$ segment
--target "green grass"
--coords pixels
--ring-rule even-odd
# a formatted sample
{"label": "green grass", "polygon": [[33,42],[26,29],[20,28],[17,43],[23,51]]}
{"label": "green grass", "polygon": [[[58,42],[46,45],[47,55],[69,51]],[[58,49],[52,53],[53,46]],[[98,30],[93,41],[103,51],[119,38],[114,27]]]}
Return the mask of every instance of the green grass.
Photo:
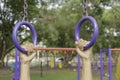
{"label": "green grass", "polygon": [[77,73],[72,71],[48,71],[50,72],[45,72],[43,73],[43,77],[40,77],[40,72],[39,74],[37,73],[33,73],[31,76],[31,80],[77,80]]}
{"label": "green grass", "polygon": [[[47,70],[49,71],[45,71],[44,70],[43,75],[41,78],[40,73],[39,71],[32,71],[31,74],[31,80],[77,80],[77,72],[76,71],[62,70]],[[11,80],[12,75],[10,74],[6,75],[2,75],[2,77],[0,74],[0,80]],[[94,73],[93,80],[100,80],[98,75],[95,75]],[[109,79],[104,79],[107,80]]]}

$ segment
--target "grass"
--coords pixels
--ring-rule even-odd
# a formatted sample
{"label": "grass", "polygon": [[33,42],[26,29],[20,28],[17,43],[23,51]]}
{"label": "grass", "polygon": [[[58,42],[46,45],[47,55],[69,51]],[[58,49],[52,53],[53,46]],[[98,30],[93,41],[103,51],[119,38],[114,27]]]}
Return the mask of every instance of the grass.
{"label": "grass", "polygon": [[[64,70],[47,70],[49,71],[44,71],[43,74],[42,78],[40,75],[40,71],[32,71],[31,74],[31,80],[77,80],[77,72],[76,71]],[[11,80],[13,74],[11,72],[10,74],[2,75],[0,75],[0,80]],[[93,74],[93,80],[100,80],[99,77],[99,75]],[[107,80],[109,79],[105,79],[103,80]]]}
{"label": "grass", "polygon": [[40,77],[40,72],[39,74],[37,73],[32,73],[31,80],[77,80],[77,73],[72,71],[65,71],[61,70],[63,71],[53,71],[45,72],[43,73],[43,77]]}

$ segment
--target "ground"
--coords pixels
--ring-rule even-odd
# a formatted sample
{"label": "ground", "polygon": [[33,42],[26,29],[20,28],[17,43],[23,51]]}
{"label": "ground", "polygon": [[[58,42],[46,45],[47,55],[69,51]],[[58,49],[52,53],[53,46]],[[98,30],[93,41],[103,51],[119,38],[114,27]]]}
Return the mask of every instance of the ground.
{"label": "ground", "polygon": [[[32,70],[31,68],[31,80],[77,80],[77,71],[75,71],[71,69],[72,70],[68,69],[47,69],[49,70],[45,69],[43,72],[43,76],[41,78],[40,69],[38,68],[35,69],[34,67]],[[13,73],[12,71],[4,69],[3,69],[1,70],[0,71],[0,80],[11,80]],[[97,74],[93,73],[94,79],[92,80],[100,80],[99,75],[100,74]],[[103,80],[109,80],[107,78]]]}

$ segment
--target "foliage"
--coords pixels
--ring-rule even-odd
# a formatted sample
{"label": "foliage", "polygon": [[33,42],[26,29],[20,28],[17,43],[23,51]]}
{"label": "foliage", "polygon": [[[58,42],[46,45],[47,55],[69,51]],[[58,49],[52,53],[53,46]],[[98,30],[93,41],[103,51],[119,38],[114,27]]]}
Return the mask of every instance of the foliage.
{"label": "foliage", "polygon": [[[34,0],[27,0],[28,2],[28,16],[29,22],[33,23],[36,29],[38,36],[38,41],[43,41],[46,46],[47,44],[47,47],[75,47],[74,44],[74,35],[75,27],[78,21],[83,18],[82,1],[80,0]],[[94,17],[98,23],[99,27],[99,35],[97,41],[94,46],[95,46],[94,50],[95,52],[99,52],[99,49],[102,48],[108,48],[108,47],[112,48],[119,47],[120,44],[119,39],[120,34],[119,23],[120,20],[119,15],[120,17],[119,10],[119,1],[115,0],[116,1],[106,0],[90,0],[88,1],[89,5],[87,8],[88,13],[89,15]],[[11,36],[13,27],[15,23],[22,20],[24,15],[23,10],[23,0],[1,0],[0,3],[0,37],[0,61],[1,59],[3,60],[6,54],[13,49],[13,45],[12,38]],[[87,40],[90,40],[93,30],[90,22],[86,22],[81,26],[85,27],[81,29],[81,37]],[[30,41],[31,38],[27,37],[24,39],[20,38],[20,42],[24,42],[25,40]],[[109,9],[106,8],[109,7]]]}
{"label": "foliage", "polygon": [[[0,66],[4,65],[3,64],[3,60],[6,54],[13,49],[13,45],[12,38],[11,36],[13,27],[15,23],[22,20],[23,16],[23,1],[19,0],[13,0],[15,1],[11,0],[1,0],[0,3],[0,37],[1,35],[0,40],[0,54],[1,52],[0,57],[0,64],[1,64],[2,61],[2,65],[0,65]],[[37,13],[35,12],[37,9],[37,7],[32,7],[35,6],[37,4],[36,1],[34,1],[28,0],[29,8],[30,8],[28,12],[29,13],[30,13],[29,19],[30,21],[33,17],[33,13],[35,15],[34,13]]]}
{"label": "foliage", "polygon": [[103,20],[102,18],[104,26],[106,26],[104,29],[106,35],[105,35],[108,40],[108,43],[109,47],[113,48],[118,47],[119,47],[120,44],[119,40],[120,34],[119,24],[120,26],[119,19],[120,15],[119,12],[119,8],[120,6],[112,6],[112,9],[108,10],[105,11],[103,15]]}

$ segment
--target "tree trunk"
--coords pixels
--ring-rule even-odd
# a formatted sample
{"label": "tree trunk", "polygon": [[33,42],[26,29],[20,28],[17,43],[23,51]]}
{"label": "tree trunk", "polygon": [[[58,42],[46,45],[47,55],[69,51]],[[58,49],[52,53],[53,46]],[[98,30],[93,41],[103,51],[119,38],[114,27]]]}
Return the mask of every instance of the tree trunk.
{"label": "tree trunk", "polygon": [[3,59],[0,59],[0,68],[4,68],[4,63]]}
{"label": "tree trunk", "polygon": [[3,44],[2,50],[2,54],[0,58],[0,68],[4,68],[4,59],[6,52],[6,41],[4,40],[2,44]]}

